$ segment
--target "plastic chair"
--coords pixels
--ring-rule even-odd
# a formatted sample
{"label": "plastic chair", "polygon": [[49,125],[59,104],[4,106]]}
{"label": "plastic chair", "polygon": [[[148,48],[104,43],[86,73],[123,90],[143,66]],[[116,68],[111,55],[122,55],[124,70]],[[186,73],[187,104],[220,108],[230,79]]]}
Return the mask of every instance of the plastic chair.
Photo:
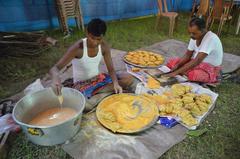
{"label": "plastic chair", "polygon": [[194,0],[193,6],[192,10],[191,17],[194,16],[200,16],[207,17],[209,16],[210,8],[210,0],[200,0],[200,3],[198,7],[197,4],[197,0]]}
{"label": "plastic chair", "polygon": [[168,8],[166,0],[158,0],[158,11],[159,9],[156,22],[155,28],[156,30],[159,25],[161,16],[164,17],[170,18],[169,19],[169,24],[170,22],[169,31],[169,36],[172,37],[174,29],[175,23],[175,19],[177,18],[178,14],[179,13],[173,12],[168,12]]}
{"label": "plastic chair", "polygon": [[65,34],[69,34],[70,30],[69,32],[68,22],[68,18],[75,18],[75,19],[78,29],[82,28],[83,31],[84,29],[84,25],[81,11],[80,7],[80,3],[79,0],[54,0],[56,1],[56,5],[57,9],[59,22],[62,30]]}
{"label": "plastic chair", "polygon": [[[217,34],[219,37],[221,34],[223,25],[228,21],[232,20],[232,16],[230,14],[231,10],[233,6],[233,0],[229,1],[231,2],[224,3],[224,0],[215,0],[214,3],[214,5],[212,9],[211,8],[211,12],[209,18],[211,22],[209,29],[211,29],[213,24],[216,19],[217,21],[218,19],[219,23]],[[227,24],[230,25],[230,24],[231,23]],[[229,26],[228,27],[229,29]]]}

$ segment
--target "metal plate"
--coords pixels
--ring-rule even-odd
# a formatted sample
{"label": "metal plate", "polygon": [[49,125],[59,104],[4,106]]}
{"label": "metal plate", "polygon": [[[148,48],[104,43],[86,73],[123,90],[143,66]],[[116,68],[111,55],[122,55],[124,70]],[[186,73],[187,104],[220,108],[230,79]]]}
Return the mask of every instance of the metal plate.
{"label": "metal plate", "polygon": [[[147,124],[141,128],[136,130],[118,130],[114,133],[120,133],[129,134],[138,133],[144,131],[149,128],[153,126],[157,121],[159,117],[159,115],[160,114],[156,113],[151,121]],[[108,125],[105,124],[101,122],[99,114],[100,110],[99,106],[98,106],[96,110],[96,115],[99,122],[106,128],[112,131],[108,126]],[[157,107],[155,108],[158,112],[158,108],[157,105],[147,98],[143,96],[140,97],[143,98],[144,98],[149,101],[150,104],[151,102],[151,105],[155,105]],[[114,97],[112,96],[116,96],[119,94],[117,94],[109,96],[100,102],[99,105],[110,98]],[[136,96],[140,96],[139,95],[127,93],[130,95]]]}

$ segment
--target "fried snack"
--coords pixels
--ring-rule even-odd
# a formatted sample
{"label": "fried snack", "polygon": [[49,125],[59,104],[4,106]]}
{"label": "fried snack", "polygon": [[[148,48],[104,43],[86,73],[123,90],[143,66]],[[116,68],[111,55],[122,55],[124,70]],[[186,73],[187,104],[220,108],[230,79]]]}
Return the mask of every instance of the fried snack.
{"label": "fried snack", "polygon": [[191,109],[191,113],[195,116],[200,116],[204,113],[198,108],[200,107],[196,106]]}
{"label": "fried snack", "polygon": [[185,94],[185,93],[189,93],[191,90],[192,89],[191,86],[184,85],[180,84],[175,84],[173,85],[172,85],[171,89],[173,96],[181,96]]}
{"label": "fried snack", "polygon": [[155,100],[159,107],[160,115],[165,116],[179,116],[182,122],[188,126],[193,126],[197,124],[198,122],[196,118],[194,117],[201,116],[208,111],[209,107],[212,102],[212,97],[206,94],[200,94],[192,93],[191,90],[192,90],[191,86],[189,86],[181,84],[176,84],[172,86],[170,90],[164,92],[163,95],[145,95],[151,98],[151,100]]}
{"label": "fried snack", "polygon": [[197,107],[197,104],[195,103],[189,103],[185,105],[184,104],[184,108],[188,110],[190,110],[194,107]]}
{"label": "fried snack", "polygon": [[146,97],[151,99],[152,100],[153,100],[159,105],[167,104],[169,102],[169,98],[165,95],[158,95],[156,94],[152,95],[148,94],[144,94],[145,97],[146,95]]}
{"label": "fried snack", "polygon": [[152,52],[146,51],[131,51],[133,52],[128,52],[126,56],[125,54],[125,60],[131,63],[142,66],[147,67],[155,67],[160,65],[163,64],[164,60],[163,56],[160,55]]}
{"label": "fried snack", "polygon": [[183,96],[182,100],[184,104],[187,104],[195,102],[194,101],[193,97],[189,96]]}
{"label": "fried snack", "polygon": [[197,97],[197,94],[193,93],[189,93],[191,92],[187,93],[183,96],[193,97],[191,98],[195,99],[193,98]]}
{"label": "fried snack", "polygon": [[156,80],[150,76],[148,76],[147,83],[147,87],[151,89],[159,89],[160,87],[160,83]]}
{"label": "fried snack", "polygon": [[191,114],[187,114],[186,116],[181,117],[183,123],[189,126],[193,126],[198,124],[197,118],[196,120]]}
{"label": "fried snack", "polygon": [[108,97],[101,102],[100,103],[97,108],[96,114],[99,121],[106,127],[114,132],[123,132],[127,133],[139,131],[141,129],[145,127],[158,117],[159,113],[158,114],[158,109],[155,103],[145,97],[140,95],[124,94],[117,94]]}
{"label": "fried snack", "polygon": [[142,69],[134,67],[130,70],[133,72],[138,72]]}
{"label": "fried snack", "polygon": [[198,96],[197,95],[196,100],[199,100],[208,104],[211,104],[212,102],[211,96],[210,96],[206,94],[202,94]]}

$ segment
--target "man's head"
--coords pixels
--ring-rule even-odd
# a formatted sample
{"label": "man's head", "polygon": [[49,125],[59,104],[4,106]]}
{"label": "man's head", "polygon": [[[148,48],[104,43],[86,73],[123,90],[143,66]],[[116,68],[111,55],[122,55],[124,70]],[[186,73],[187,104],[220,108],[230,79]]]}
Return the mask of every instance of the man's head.
{"label": "man's head", "polygon": [[192,39],[197,40],[197,39],[201,39],[202,37],[206,32],[206,26],[205,21],[201,18],[195,17],[191,19],[188,26],[188,30]]}
{"label": "man's head", "polygon": [[101,43],[102,39],[106,32],[107,28],[106,24],[103,20],[96,18],[98,19],[93,19],[88,23],[87,28],[87,37],[89,40],[89,41],[93,47],[95,47]]}

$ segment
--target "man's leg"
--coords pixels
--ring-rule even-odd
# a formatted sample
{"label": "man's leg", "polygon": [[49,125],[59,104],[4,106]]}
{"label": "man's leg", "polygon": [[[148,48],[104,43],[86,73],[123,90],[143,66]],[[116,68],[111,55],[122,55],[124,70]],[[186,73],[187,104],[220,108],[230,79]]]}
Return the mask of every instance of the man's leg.
{"label": "man's leg", "polygon": [[[100,91],[89,99],[86,99],[86,104],[85,111],[89,111],[95,107],[96,107],[99,102],[100,102],[106,97],[114,93],[113,84],[108,84],[108,85],[103,88],[104,89],[98,90]],[[131,92],[135,92],[135,90],[136,86],[139,81],[136,79],[131,75],[125,71],[119,71],[118,73],[117,71],[117,76],[119,84],[123,89],[124,91]]]}
{"label": "man's leg", "polygon": [[123,89],[124,90],[128,92],[133,92],[131,93],[135,92],[136,86],[140,81],[134,77],[130,74],[125,71],[119,71],[117,72],[117,76],[119,83],[119,84]]}
{"label": "man's leg", "polygon": [[[115,74],[117,74],[118,81],[120,86],[122,87],[124,91],[130,92],[134,92],[136,87],[137,83],[139,83],[139,80],[138,80],[131,75],[125,71],[119,71]],[[99,93],[114,92],[113,85],[114,84],[110,84],[106,86],[105,85],[105,89],[104,87],[103,89],[99,91]]]}
{"label": "man's leg", "polygon": [[187,73],[187,74],[189,81],[199,82],[203,83],[207,83],[210,82],[210,78],[208,73],[206,71],[199,69],[194,69],[190,71]]}

